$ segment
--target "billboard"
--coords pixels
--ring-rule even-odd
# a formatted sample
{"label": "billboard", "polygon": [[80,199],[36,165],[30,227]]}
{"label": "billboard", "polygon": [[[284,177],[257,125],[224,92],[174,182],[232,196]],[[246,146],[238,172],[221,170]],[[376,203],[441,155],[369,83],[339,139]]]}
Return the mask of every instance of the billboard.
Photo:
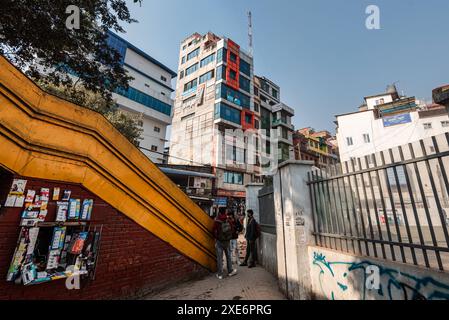
{"label": "billboard", "polygon": [[400,114],[392,116],[384,117],[383,118],[383,123],[384,127],[388,127],[398,125],[412,122],[410,113],[403,113],[405,114]]}

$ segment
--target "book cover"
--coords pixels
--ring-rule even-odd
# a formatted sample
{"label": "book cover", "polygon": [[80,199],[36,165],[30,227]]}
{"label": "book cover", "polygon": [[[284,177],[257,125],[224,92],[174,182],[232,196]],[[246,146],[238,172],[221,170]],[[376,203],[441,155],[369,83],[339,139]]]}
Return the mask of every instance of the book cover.
{"label": "book cover", "polygon": [[50,199],[50,189],[48,188],[41,188],[40,195],[41,201],[44,202],[48,202]]}
{"label": "book cover", "polygon": [[14,195],[24,195],[25,191],[26,183],[27,185],[27,180],[19,179],[14,179],[10,190],[9,194]]}
{"label": "book cover", "polygon": [[77,255],[77,254],[81,254],[86,240],[88,235],[88,232],[81,232],[77,234],[76,234],[72,240],[72,241],[69,247],[69,253]]}
{"label": "book cover", "polygon": [[90,220],[93,207],[93,200],[91,199],[85,199],[83,202],[81,213],[81,219],[84,220]]}
{"label": "book cover", "polygon": [[79,219],[80,209],[80,199],[70,199],[69,202],[69,206],[68,219]]}
{"label": "book cover", "polygon": [[56,221],[61,222],[65,222],[67,219],[67,215],[69,203],[67,202],[62,202],[58,201],[57,204],[57,208]]}
{"label": "book cover", "polygon": [[62,201],[69,201],[69,200],[71,196],[71,191],[69,190],[64,190],[63,197],[62,196]]}
{"label": "book cover", "polygon": [[25,203],[33,203],[36,193],[36,191],[34,190],[28,190],[27,193],[25,201]]}
{"label": "book cover", "polygon": [[53,195],[52,200],[55,201],[59,201],[60,193],[60,189],[59,187],[55,187],[53,191]]}

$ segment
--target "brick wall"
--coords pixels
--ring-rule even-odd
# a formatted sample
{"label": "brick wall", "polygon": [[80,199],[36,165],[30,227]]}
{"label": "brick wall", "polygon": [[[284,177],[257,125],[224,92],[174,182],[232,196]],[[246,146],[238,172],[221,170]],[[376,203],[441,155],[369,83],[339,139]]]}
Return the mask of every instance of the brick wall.
{"label": "brick wall", "polygon": [[[147,293],[154,292],[179,282],[205,275],[207,271],[198,264],[184,256],[172,247],[135,223],[100,199],[78,185],[57,183],[50,181],[28,179],[27,189],[39,190],[43,187],[50,188],[59,187],[63,190],[72,190],[72,198],[88,199],[94,199],[94,209],[92,213],[91,225],[103,225],[102,235],[96,273],[96,279],[82,284],[81,290],[66,290],[64,279],[32,286],[17,285],[5,281],[7,272],[18,239],[21,208],[0,208],[0,300],[5,299],[98,299],[135,298]],[[3,205],[12,181],[12,176],[5,176],[0,170],[0,203]],[[48,213],[46,221],[55,221],[56,203],[51,201],[48,207]]]}

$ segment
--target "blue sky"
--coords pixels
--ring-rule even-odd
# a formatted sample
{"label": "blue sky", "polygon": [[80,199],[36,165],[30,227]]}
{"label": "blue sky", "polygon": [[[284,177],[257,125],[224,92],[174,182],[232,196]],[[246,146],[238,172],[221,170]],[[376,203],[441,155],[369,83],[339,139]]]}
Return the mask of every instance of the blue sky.
{"label": "blue sky", "polygon": [[[225,1],[213,0],[143,0],[141,7],[129,1],[130,13],[140,22],[124,26],[127,32],[123,37],[176,71],[180,41],[194,32],[204,33],[210,30],[218,35],[225,35],[240,44],[246,50],[248,46],[246,12],[251,9],[253,16],[255,72],[259,75],[264,75],[280,85],[282,100],[297,111],[293,121],[297,128],[308,126],[335,131],[334,115],[354,111],[363,102],[363,97],[383,92],[388,84],[396,82],[400,92],[430,101],[432,88],[449,83],[449,0],[290,0],[229,0]],[[365,28],[366,7],[372,4],[380,6],[381,30],[369,30]]]}

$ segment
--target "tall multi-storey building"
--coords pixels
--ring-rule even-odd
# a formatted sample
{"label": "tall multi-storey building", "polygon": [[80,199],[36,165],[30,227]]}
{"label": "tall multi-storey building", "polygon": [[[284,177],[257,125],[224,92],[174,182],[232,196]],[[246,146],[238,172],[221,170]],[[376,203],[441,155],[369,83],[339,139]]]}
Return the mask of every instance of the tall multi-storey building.
{"label": "tall multi-storey building", "polygon": [[164,158],[164,147],[166,140],[166,134],[167,126],[171,124],[172,111],[174,103],[171,95],[174,90],[171,84],[171,80],[178,75],[173,71],[149,55],[110,31],[108,40],[108,44],[117,50],[121,55],[121,63],[129,75],[135,78],[130,82],[128,90],[118,90],[112,95],[121,109],[142,116],[143,129],[142,140],[140,143],[141,150],[155,163],[162,163]]}
{"label": "tall multi-storey building", "polygon": [[224,198],[233,201],[233,204],[243,203],[245,198],[245,185],[252,182],[262,182],[264,175],[268,174],[280,162],[293,158],[292,137],[293,126],[291,122],[294,110],[280,102],[280,88],[268,79],[254,76],[253,58],[230,39],[210,33],[203,35],[195,33],[181,43],[172,131],[169,164],[208,165],[213,166],[216,177],[216,195],[222,204]]}
{"label": "tall multi-storey building", "polygon": [[[277,156],[274,156],[274,161],[280,163],[290,159],[294,159],[293,140],[293,135],[294,127],[292,123],[292,118],[294,115],[294,110],[281,102],[280,93],[280,87],[270,80],[265,77],[255,76],[254,81],[255,110],[260,118],[260,128],[265,132],[269,139],[265,139],[265,145],[262,147],[267,159],[261,163],[265,166],[270,159],[273,152],[277,153]],[[278,142],[273,143],[273,140]]]}
{"label": "tall multi-storey building", "polygon": [[179,73],[176,90],[169,163],[174,164],[199,165],[209,165],[213,167],[216,178],[216,197],[225,198],[238,203],[243,203],[245,196],[245,184],[258,181],[260,171],[255,160],[255,151],[251,151],[253,147],[253,139],[244,136],[244,133],[255,129],[257,117],[254,109],[253,88],[253,58],[240,49],[239,45],[226,37],[219,37],[212,33],[201,35],[196,33],[181,42],[179,62]]}

